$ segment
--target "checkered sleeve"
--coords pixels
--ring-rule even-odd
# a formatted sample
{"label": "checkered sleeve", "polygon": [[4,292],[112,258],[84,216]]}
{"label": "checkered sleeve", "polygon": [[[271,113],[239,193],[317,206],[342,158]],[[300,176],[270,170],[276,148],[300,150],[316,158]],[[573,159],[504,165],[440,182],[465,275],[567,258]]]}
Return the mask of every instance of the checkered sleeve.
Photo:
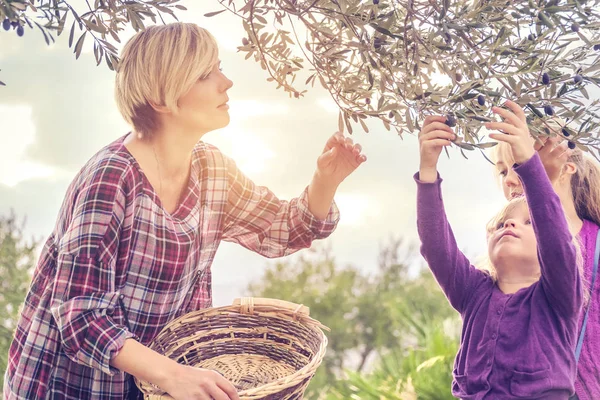
{"label": "checkered sleeve", "polygon": [[51,304],[51,312],[59,330],[65,354],[73,361],[111,375],[118,371],[109,364],[111,358],[121,349],[126,339],[135,336],[124,327],[123,312],[119,307],[119,294],[115,286],[115,266],[122,221],[124,217],[125,197],[122,185],[123,170],[108,165],[98,167],[90,177],[79,183],[80,187],[69,201],[73,202],[72,214],[69,222],[65,224],[66,231],[59,244]]}
{"label": "checkered sleeve", "polygon": [[334,231],[339,219],[339,212],[337,206],[333,203],[326,218],[322,220],[316,219],[308,209],[308,189],[304,190],[300,196],[289,201],[279,200],[267,187],[257,186],[238,169],[233,160],[226,158],[228,178],[227,205],[226,217],[223,233],[223,240],[235,242],[266,257],[279,257],[291,254],[303,248],[310,247],[313,240],[327,237]]}

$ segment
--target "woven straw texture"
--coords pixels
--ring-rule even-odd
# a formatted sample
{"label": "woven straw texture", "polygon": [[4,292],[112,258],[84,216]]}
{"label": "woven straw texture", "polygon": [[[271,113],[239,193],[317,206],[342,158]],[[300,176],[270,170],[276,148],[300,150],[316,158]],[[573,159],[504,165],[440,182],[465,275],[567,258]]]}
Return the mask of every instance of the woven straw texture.
{"label": "woven straw texture", "polygon": [[[241,400],[283,400],[302,399],[305,390],[322,361],[327,345],[327,339],[322,329],[329,330],[311,317],[307,307],[280,300],[256,298],[243,298],[234,300],[234,305],[201,310],[189,313],[169,323],[152,342],[150,348],[182,364],[218,371],[236,387]],[[168,394],[150,383],[136,380],[137,385],[144,395],[144,400],[173,400]]]}

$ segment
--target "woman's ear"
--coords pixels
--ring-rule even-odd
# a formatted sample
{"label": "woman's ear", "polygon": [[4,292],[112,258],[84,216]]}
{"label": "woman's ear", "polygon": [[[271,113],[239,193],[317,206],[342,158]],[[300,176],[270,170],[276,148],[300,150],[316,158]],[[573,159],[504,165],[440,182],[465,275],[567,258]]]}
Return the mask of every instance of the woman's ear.
{"label": "woman's ear", "polygon": [[152,102],[149,102],[150,105],[153,109],[155,111],[158,113],[165,114],[169,113],[172,111],[165,105],[158,105]]}

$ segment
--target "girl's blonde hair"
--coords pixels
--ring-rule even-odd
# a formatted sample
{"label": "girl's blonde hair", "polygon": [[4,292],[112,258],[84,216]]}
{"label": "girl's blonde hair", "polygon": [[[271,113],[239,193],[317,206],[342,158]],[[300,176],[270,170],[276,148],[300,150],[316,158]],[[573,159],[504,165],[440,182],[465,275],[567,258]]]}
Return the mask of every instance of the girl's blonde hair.
{"label": "girl's blonde hair", "polygon": [[[521,206],[529,207],[525,196],[521,196],[511,200],[490,220],[486,226],[486,229],[488,237],[497,229],[500,224],[505,222],[514,211],[516,209]],[[584,302],[586,302],[589,298],[588,284],[585,279],[584,272],[584,261],[582,251],[582,245],[577,237],[573,237],[572,242],[576,250],[576,268],[578,269],[584,288]],[[487,259],[480,266],[483,270],[487,272],[494,281],[497,281],[497,271],[488,255]],[[570,266],[564,266],[567,268]]]}
{"label": "girl's blonde hair", "polygon": [[567,161],[574,163],[577,168],[577,172],[571,177],[571,189],[577,214],[582,219],[593,221],[596,225],[600,225],[600,169],[599,165],[588,157],[584,155],[580,149],[576,148]]}
{"label": "girl's blonde hair", "polygon": [[180,97],[189,91],[198,80],[207,76],[218,62],[218,47],[215,39],[208,31],[194,24],[177,22],[165,25],[151,26],[133,36],[124,46],[117,69],[115,91],[117,106],[124,118],[138,134],[150,135],[159,128],[157,116],[153,106],[165,106],[173,113],[177,113],[177,102]]}

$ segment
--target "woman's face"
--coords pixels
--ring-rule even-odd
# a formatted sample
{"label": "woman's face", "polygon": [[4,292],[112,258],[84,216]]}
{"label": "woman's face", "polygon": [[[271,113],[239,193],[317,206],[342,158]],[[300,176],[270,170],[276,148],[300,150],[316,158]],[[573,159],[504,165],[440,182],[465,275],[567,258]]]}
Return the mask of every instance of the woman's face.
{"label": "woman's face", "polygon": [[177,116],[178,122],[191,131],[198,132],[203,134],[227,126],[231,120],[228,111],[229,107],[227,103],[229,99],[227,92],[232,86],[233,82],[226,77],[221,70],[219,63],[214,66],[209,75],[198,80],[187,93],[180,97],[178,101],[178,111]]}

